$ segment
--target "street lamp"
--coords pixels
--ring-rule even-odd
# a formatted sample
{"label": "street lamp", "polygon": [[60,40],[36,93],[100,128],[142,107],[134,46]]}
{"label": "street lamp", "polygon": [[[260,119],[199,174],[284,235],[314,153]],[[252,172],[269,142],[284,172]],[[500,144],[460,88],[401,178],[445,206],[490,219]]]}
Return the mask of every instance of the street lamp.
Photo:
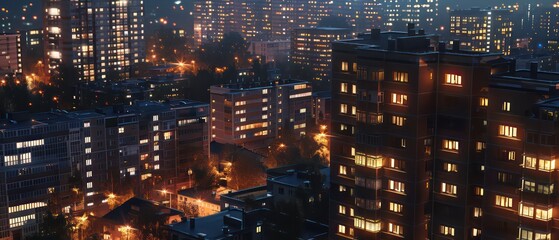
{"label": "street lamp", "polygon": [[192,177],[193,172],[191,168],[189,168],[187,172],[189,177],[189,188],[192,188],[191,175]]}

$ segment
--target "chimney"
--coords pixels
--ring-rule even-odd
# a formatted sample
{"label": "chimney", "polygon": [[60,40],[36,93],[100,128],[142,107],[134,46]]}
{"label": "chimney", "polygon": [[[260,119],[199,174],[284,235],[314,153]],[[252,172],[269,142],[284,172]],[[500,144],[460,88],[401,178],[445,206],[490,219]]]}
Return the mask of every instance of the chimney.
{"label": "chimney", "polygon": [[407,25],[407,29],[410,30],[414,29],[415,28],[415,24],[413,23],[408,23]]}
{"label": "chimney", "polygon": [[440,41],[438,44],[438,51],[441,52],[445,52],[446,50],[446,43],[444,41]]}
{"label": "chimney", "polygon": [[190,229],[194,229],[195,227],[195,218],[191,218],[190,221]]}
{"label": "chimney", "polygon": [[381,34],[381,30],[376,28],[372,28],[374,29],[371,29],[371,40],[373,40],[374,41],[379,39]]}
{"label": "chimney", "polygon": [[388,41],[387,50],[390,51],[395,51],[396,49],[396,40],[394,39],[389,39]]}
{"label": "chimney", "polygon": [[419,29],[418,31],[418,35],[425,35],[425,30],[423,29]]}
{"label": "chimney", "polygon": [[538,75],[538,62],[531,62],[530,65],[530,77],[536,79]]}
{"label": "chimney", "polygon": [[408,29],[408,36],[415,36],[416,35],[416,31],[413,29]]}
{"label": "chimney", "polygon": [[460,51],[460,40],[456,39],[454,41],[453,39],[452,50],[455,51]]}
{"label": "chimney", "polygon": [[509,72],[511,73],[515,73],[516,71],[516,66],[517,62],[516,59],[511,59],[509,63]]}

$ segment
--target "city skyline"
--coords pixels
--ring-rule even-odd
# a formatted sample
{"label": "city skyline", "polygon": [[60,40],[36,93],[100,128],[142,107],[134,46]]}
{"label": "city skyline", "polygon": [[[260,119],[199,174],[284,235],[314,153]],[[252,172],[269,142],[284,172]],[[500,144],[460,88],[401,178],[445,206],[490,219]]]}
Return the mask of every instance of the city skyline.
{"label": "city skyline", "polygon": [[480,239],[559,240],[559,167],[556,163],[559,149],[559,1],[536,1],[376,0],[29,0],[0,2],[0,240],[127,240],[131,239],[164,240],[233,239],[252,240],[328,240],[371,239],[377,240]]}

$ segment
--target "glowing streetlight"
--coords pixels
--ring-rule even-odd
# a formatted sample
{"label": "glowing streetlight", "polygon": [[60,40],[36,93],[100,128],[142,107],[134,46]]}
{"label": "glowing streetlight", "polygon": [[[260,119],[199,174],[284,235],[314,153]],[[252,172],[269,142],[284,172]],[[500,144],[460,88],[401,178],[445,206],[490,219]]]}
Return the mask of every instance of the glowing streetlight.
{"label": "glowing streetlight", "polygon": [[193,188],[192,187],[191,177],[193,173],[192,169],[189,168],[187,172],[187,173],[189,177],[189,188]]}

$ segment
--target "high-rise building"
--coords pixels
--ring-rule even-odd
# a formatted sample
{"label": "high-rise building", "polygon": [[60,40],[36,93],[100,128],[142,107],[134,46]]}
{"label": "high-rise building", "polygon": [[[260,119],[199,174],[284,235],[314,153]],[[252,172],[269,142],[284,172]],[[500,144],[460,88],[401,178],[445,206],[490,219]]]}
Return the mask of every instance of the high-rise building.
{"label": "high-rise building", "polygon": [[406,23],[413,22],[419,27],[426,29],[434,29],[438,27],[433,25],[438,15],[438,0],[403,1],[383,0],[366,1],[344,0],[331,1],[327,0],[196,0],[194,14],[195,22],[195,38],[199,44],[209,40],[220,40],[224,34],[233,31],[240,32],[248,41],[259,40],[269,40],[288,39],[292,30],[296,28],[302,28],[317,27],[325,17],[333,16],[338,17],[340,22],[334,24],[339,27],[344,26],[343,20],[353,33],[359,33],[377,27],[388,29],[396,29],[404,27]]}
{"label": "high-rise building", "polygon": [[18,73],[22,73],[22,64],[21,41],[20,34],[0,34],[0,74],[6,74],[10,73],[13,74]]}
{"label": "high-rise building", "polygon": [[550,50],[559,51],[559,29],[555,26],[559,26],[559,3],[549,6],[540,5],[534,6],[529,13],[530,14],[529,19],[531,22],[531,28],[529,28],[530,35],[533,39],[536,48],[549,48]]}
{"label": "high-rise building", "polygon": [[413,23],[418,27],[429,31],[436,30],[438,26],[436,26],[437,22],[439,4],[437,0],[381,0],[382,10],[382,22],[384,26],[383,29],[392,30],[403,29],[409,23]]}
{"label": "high-rise building", "polygon": [[311,115],[311,100],[312,90],[308,82],[292,80],[281,80],[273,82],[255,82],[218,85],[210,87],[211,103],[211,139],[215,142],[239,145],[251,150],[267,148],[269,143],[275,138],[279,138],[287,132],[293,135],[301,135],[306,133],[306,127]]}
{"label": "high-rise building", "polygon": [[316,28],[297,28],[292,31],[291,42],[291,62],[304,68],[312,72],[312,80],[319,80],[328,81],[331,77],[331,44],[335,41],[348,38],[352,35],[350,29],[342,28],[333,28],[320,27]]}
{"label": "high-rise building", "polygon": [[65,200],[70,198],[69,180],[71,173],[70,146],[67,141],[69,137],[77,138],[80,133],[70,132],[71,123],[57,117],[56,114],[45,113],[35,115],[32,121],[25,121],[16,115],[12,115],[9,120],[0,120],[0,154],[1,158],[0,167],[0,206],[0,239],[22,239],[31,234],[36,233],[39,229],[38,224],[42,218],[42,214],[46,212],[48,203],[56,197],[58,204],[62,207],[68,206],[69,202]]}
{"label": "high-rise building", "polygon": [[510,55],[511,47],[515,44],[512,37],[513,27],[513,13],[509,9],[497,10],[484,10],[477,8],[467,10],[455,10],[450,13],[450,38],[460,40],[461,44],[468,49],[475,51],[492,52],[500,52],[506,55]]}
{"label": "high-rise building", "polygon": [[146,102],[137,102],[131,106],[116,106],[72,112],[57,111],[27,115],[14,115],[0,121],[0,177],[0,223],[0,239],[22,239],[38,230],[38,226],[45,210],[60,208],[67,212],[71,210],[94,209],[106,201],[109,193],[114,192],[142,194],[152,190],[154,186],[162,186],[188,179],[187,171],[196,155],[209,155],[207,125],[208,105],[203,103],[177,100],[166,103]]}
{"label": "high-rise building", "polygon": [[136,72],[134,65],[141,63],[145,60],[144,25],[143,18],[143,0],[98,0],[94,1],[82,0],[46,0],[44,6],[45,62],[50,74],[57,74],[61,66],[77,68],[79,81],[111,81],[128,78]]}
{"label": "high-rise building", "polygon": [[382,32],[374,30],[358,39],[334,42],[333,49],[331,168],[330,239],[474,239],[480,236],[484,220],[480,217],[483,206],[484,170],[488,168],[484,153],[487,136],[492,131],[487,129],[487,99],[491,97],[488,92],[490,74],[508,70],[508,63],[498,54],[460,50],[458,41],[449,49],[433,35],[425,35],[423,31],[417,31],[410,26],[407,32]]}
{"label": "high-rise building", "polygon": [[559,230],[553,227],[559,221],[554,217],[559,210],[559,203],[555,197],[557,193],[557,168],[556,161],[558,143],[555,138],[558,132],[556,125],[558,117],[559,103],[559,92],[556,87],[559,82],[559,73],[539,72],[537,63],[533,63],[530,69],[514,70],[493,76],[489,85],[489,104],[487,108],[487,142],[484,146],[487,158],[485,170],[483,205],[483,214],[484,222],[482,234],[495,239],[556,239],[559,235]]}

